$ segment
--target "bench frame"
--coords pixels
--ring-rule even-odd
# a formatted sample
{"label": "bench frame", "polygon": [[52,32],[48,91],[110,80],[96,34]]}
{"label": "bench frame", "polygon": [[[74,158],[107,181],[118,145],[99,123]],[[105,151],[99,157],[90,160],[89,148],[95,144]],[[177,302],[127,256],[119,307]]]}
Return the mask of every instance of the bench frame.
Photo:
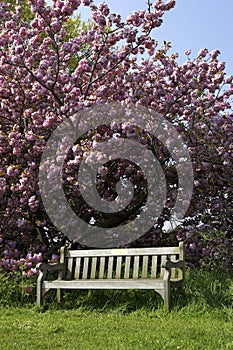
{"label": "bench frame", "polygon": [[[37,281],[37,305],[42,305],[45,294],[51,289],[57,289],[57,301],[61,302],[61,290],[68,289],[152,289],[161,295],[164,301],[165,310],[170,310],[170,298],[171,288],[182,286],[184,282],[185,270],[184,245],[180,241],[179,246],[175,247],[137,248],[75,250],[70,249],[70,245],[60,248],[60,263],[39,263],[37,267],[39,274]],[[58,279],[52,281],[46,279],[47,273],[52,270],[58,272]],[[141,259],[141,269],[139,273],[139,259]],[[150,261],[151,265],[149,268],[148,261]],[[150,267],[150,273],[147,271]],[[97,265],[97,258],[99,262]]]}

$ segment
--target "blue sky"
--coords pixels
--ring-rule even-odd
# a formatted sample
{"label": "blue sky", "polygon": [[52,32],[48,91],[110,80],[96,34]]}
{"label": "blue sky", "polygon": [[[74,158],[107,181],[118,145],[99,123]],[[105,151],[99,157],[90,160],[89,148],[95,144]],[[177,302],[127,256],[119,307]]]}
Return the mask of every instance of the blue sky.
{"label": "blue sky", "polygon": [[[226,70],[228,75],[233,74],[233,0],[176,0],[176,7],[168,12],[164,18],[164,22],[161,28],[157,29],[153,32],[153,37],[161,43],[165,40],[172,42],[172,51],[180,53],[180,62],[185,61],[184,50],[191,49],[193,54],[191,57],[195,57],[201,48],[206,48],[210,50],[215,49],[219,49],[221,53],[220,59],[227,63]],[[105,2],[110,6],[111,12],[120,13],[125,19],[131,11],[138,10],[145,8],[146,0],[133,0],[129,1],[117,0],[106,0]],[[90,14],[86,8],[81,8],[81,12],[83,19],[87,19]],[[102,1],[95,0],[96,5]]]}

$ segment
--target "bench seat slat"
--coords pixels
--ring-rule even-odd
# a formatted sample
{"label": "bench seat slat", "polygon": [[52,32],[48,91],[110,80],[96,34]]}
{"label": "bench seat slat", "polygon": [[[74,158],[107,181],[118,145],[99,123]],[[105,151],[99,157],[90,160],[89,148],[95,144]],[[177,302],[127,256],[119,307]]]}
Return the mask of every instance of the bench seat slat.
{"label": "bench seat slat", "polygon": [[138,289],[164,289],[164,280],[158,280],[160,279],[155,280],[149,279],[126,280],[122,279],[118,280],[97,279],[95,280],[84,280],[74,281],[76,280],[68,281],[47,281],[43,282],[45,288],[50,289],[54,289],[58,288],[63,289],[117,289],[129,289],[133,288]]}

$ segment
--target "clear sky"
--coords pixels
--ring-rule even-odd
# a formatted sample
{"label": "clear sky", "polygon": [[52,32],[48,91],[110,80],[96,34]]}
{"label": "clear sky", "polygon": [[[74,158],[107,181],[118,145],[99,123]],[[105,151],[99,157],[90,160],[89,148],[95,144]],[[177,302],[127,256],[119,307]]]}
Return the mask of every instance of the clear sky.
{"label": "clear sky", "polygon": [[[198,52],[201,48],[206,48],[210,50],[215,49],[219,49],[221,53],[221,60],[227,62],[227,74],[233,74],[233,0],[176,0],[176,7],[168,12],[165,17],[163,25],[158,29],[154,30],[153,37],[161,43],[165,40],[172,42],[172,51],[180,53],[180,61],[183,62],[185,57],[183,53],[187,49],[191,49],[193,54],[192,57],[196,56]],[[111,12],[120,13],[125,19],[129,13],[135,10],[139,10],[145,8],[147,0],[104,0],[110,6]],[[86,8],[82,8],[81,12],[83,19],[87,19],[90,14]],[[96,0],[95,3],[97,4],[103,1]]]}

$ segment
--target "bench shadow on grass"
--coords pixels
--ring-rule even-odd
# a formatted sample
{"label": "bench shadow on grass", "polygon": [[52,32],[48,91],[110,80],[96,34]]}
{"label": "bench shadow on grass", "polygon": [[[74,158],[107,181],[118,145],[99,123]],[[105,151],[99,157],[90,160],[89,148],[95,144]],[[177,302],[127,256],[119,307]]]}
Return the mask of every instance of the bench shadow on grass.
{"label": "bench shadow on grass", "polygon": [[72,290],[68,291],[64,291],[63,294],[61,303],[59,304],[56,303],[56,292],[50,291],[49,295],[42,308],[48,308],[51,306],[60,309],[69,309],[80,308],[84,310],[93,311],[101,311],[108,312],[116,310],[124,313],[128,313],[133,312],[139,309],[144,309],[153,310],[158,309],[163,307],[163,301],[159,294],[151,290],[143,291],[145,290]]}

